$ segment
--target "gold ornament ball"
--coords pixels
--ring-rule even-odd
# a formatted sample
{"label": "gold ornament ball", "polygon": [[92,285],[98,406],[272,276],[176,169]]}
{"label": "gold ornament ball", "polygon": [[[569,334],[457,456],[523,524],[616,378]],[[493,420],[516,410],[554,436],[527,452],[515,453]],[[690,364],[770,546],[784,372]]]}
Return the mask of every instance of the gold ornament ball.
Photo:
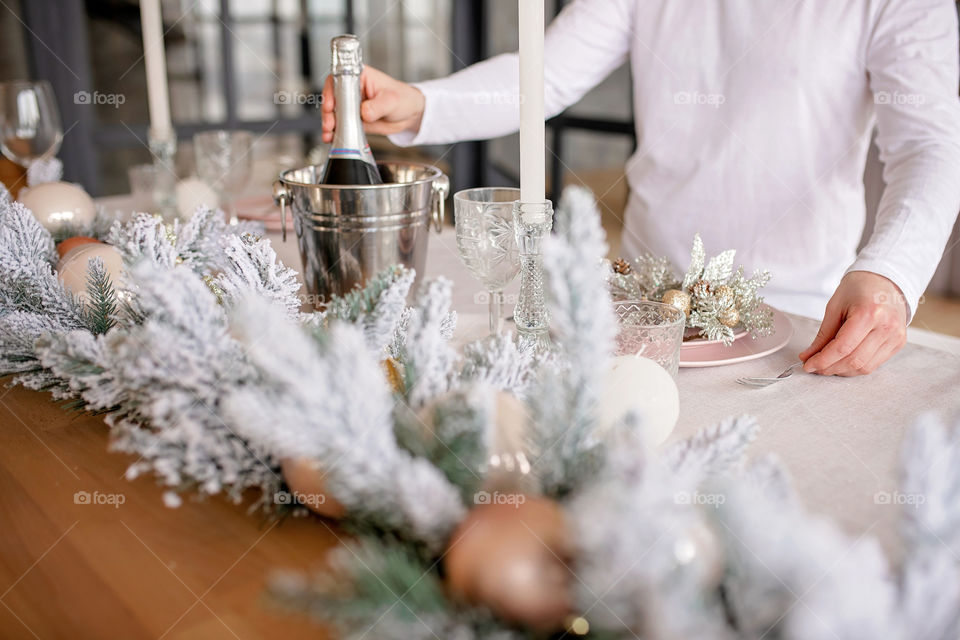
{"label": "gold ornament ball", "polygon": [[715,297],[723,304],[732,303],[734,295],[733,289],[728,285],[722,284],[714,288],[713,292]]}
{"label": "gold ornament ball", "polygon": [[405,392],[405,385],[403,373],[403,365],[390,356],[381,361],[381,365],[385,373],[389,386],[394,393],[401,394]]}
{"label": "gold ornament ball", "polygon": [[736,327],[740,321],[740,315],[736,308],[731,307],[721,311],[718,315],[718,320],[724,325],[731,328]]}
{"label": "gold ornament ball", "polygon": [[497,502],[482,504],[472,509],[454,533],[444,560],[448,588],[452,596],[459,601],[487,607],[503,620],[542,632],[562,631],[572,611],[571,576],[565,565],[571,554],[564,515],[558,504],[550,500],[519,494],[508,496],[498,494],[504,498],[514,498],[513,503]]}
{"label": "gold ornament ball", "polygon": [[281,468],[283,477],[290,491],[298,502],[312,511],[322,516],[334,519],[341,519],[346,513],[345,508],[327,490],[324,478],[325,474],[317,460],[303,457],[281,459]]}
{"label": "gold ornament ball", "polygon": [[691,308],[691,296],[687,292],[674,289],[666,291],[663,295],[662,302],[675,307],[686,315],[689,315]]}

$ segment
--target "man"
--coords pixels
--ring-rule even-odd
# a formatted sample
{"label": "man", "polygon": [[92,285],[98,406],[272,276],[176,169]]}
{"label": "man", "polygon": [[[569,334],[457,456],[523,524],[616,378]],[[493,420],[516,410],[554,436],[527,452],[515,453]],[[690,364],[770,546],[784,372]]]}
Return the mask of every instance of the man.
{"label": "man", "polygon": [[[708,248],[735,248],[747,268],[769,268],[775,277],[765,292],[769,302],[785,310],[824,318],[815,340],[800,356],[807,372],[848,376],[870,373],[904,346],[907,324],[938,263],[960,207],[960,102],[958,98],[958,31],[956,7],[951,0],[714,0],[579,0],[566,7],[548,29],[545,41],[545,97],[548,117],[571,105],[627,59],[631,62],[638,148],[625,169],[631,192],[625,215],[623,254],[632,257],[645,247],[684,266],[693,234],[700,232]],[[390,135],[397,144],[439,143],[501,136],[518,129],[518,61],[515,53],[484,61],[443,79],[408,86],[372,68],[365,69],[362,113],[368,132]],[[856,253],[866,217],[862,176],[874,125],[886,183],[874,231],[864,249]],[[324,90],[323,137],[329,141],[334,127],[332,90]]]}

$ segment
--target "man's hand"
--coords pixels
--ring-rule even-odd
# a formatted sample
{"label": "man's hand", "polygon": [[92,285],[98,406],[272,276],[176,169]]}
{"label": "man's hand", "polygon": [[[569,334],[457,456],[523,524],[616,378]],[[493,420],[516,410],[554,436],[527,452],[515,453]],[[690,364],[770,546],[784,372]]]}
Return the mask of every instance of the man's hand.
{"label": "man's hand", "polygon": [[[399,81],[384,73],[369,66],[364,66],[361,76],[361,89],[362,93],[361,114],[365,129],[368,133],[388,135],[405,131],[418,131],[425,107],[424,95],[416,88],[409,84]],[[335,125],[335,101],[333,89],[333,78],[329,75],[325,81],[322,96],[322,138],[324,142],[332,142]]]}
{"label": "man's hand", "polygon": [[871,373],[903,347],[906,342],[907,305],[900,289],[890,280],[873,272],[853,271],[845,275],[826,307],[824,319],[814,341],[799,357],[805,363],[803,368],[806,372],[827,375],[854,376]]}

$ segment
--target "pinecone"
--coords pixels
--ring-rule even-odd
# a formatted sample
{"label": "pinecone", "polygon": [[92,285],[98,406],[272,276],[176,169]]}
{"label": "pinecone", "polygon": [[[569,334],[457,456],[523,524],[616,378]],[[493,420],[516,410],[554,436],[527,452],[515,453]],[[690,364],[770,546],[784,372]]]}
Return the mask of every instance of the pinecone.
{"label": "pinecone", "polygon": [[694,283],[691,290],[692,295],[697,298],[704,298],[710,294],[710,284],[706,279],[701,279]]}
{"label": "pinecone", "polygon": [[613,266],[614,271],[619,274],[624,275],[629,275],[632,271],[632,267],[625,259],[619,258],[614,261]]}

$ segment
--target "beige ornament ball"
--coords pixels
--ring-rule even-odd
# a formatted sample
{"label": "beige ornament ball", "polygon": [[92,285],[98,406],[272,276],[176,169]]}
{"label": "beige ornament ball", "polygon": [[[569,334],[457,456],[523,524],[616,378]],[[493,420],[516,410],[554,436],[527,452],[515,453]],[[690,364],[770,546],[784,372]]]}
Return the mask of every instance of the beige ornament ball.
{"label": "beige ornament ball", "polygon": [[514,395],[505,391],[498,391],[495,396],[495,426],[484,486],[488,490],[521,491],[527,488],[530,478],[531,465],[527,456],[525,435],[529,418],[529,413],[521,401]]}
{"label": "beige ornament ball", "polygon": [[653,360],[638,355],[623,355],[613,359],[605,376],[601,398],[599,403],[598,434],[602,437],[610,432],[628,412],[634,412],[640,417],[643,441],[650,448],[655,448],[669,437],[677,423],[680,408],[678,388],[671,374]]}
{"label": "beige ornament ball", "polygon": [[718,586],[723,577],[724,567],[722,545],[716,533],[702,519],[697,519],[674,540],[673,548],[674,558],[678,565],[696,573],[696,578],[704,588],[712,588]]}
{"label": "beige ornament ball", "polygon": [[55,233],[66,227],[77,227],[92,223],[96,214],[96,210],[94,202],[84,189],[75,184],[64,182],[49,182],[21,189],[18,200],[28,208],[42,225],[51,233]]}
{"label": "beige ornament ball", "polygon": [[299,457],[281,459],[282,474],[290,492],[298,502],[319,515],[333,519],[341,519],[346,513],[345,507],[328,493],[324,479],[325,473],[318,461],[310,458]]}
{"label": "beige ornament ball", "polygon": [[91,243],[79,244],[63,255],[57,266],[58,275],[65,288],[82,300],[87,300],[88,262],[94,258],[100,258],[103,262],[106,271],[114,285],[117,286],[123,269],[123,262],[120,252],[112,245],[97,242]]}
{"label": "beige ornament ball", "polygon": [[720,323],[728,327],[733,328],[739,324],[740,320],[740,316],[738,310],[735,308],[731,307],[721,311],[718,315],[718,319]]}
{"label": "beige ornament ball", "polygon": [[572,552],[563,512],[557,502],[520,494],[523,501],[514,504],[498,503],[483,504],[472,509],[454,533],[444,560],[448,588],[453,597],[463,602],[486,607],[504,620],[543,632],[562,630],[572,611],[571,575],[566,567]]}
{"label": "beige ornament ball", "polygon": [[674,289],[666,291],[663,295],[662,302],[675,307],[686,315],[689,315],[691,308],[691,296],[687,292]]}
{"label": "beige ornament ball", "polygon": [[175,191],[178,215],[184,220],[191,219],[199,207],[205,206],[215,210],[219,205],[219,198],[216,192],[199,178],[192,177],[180,181],[176,184]]}

